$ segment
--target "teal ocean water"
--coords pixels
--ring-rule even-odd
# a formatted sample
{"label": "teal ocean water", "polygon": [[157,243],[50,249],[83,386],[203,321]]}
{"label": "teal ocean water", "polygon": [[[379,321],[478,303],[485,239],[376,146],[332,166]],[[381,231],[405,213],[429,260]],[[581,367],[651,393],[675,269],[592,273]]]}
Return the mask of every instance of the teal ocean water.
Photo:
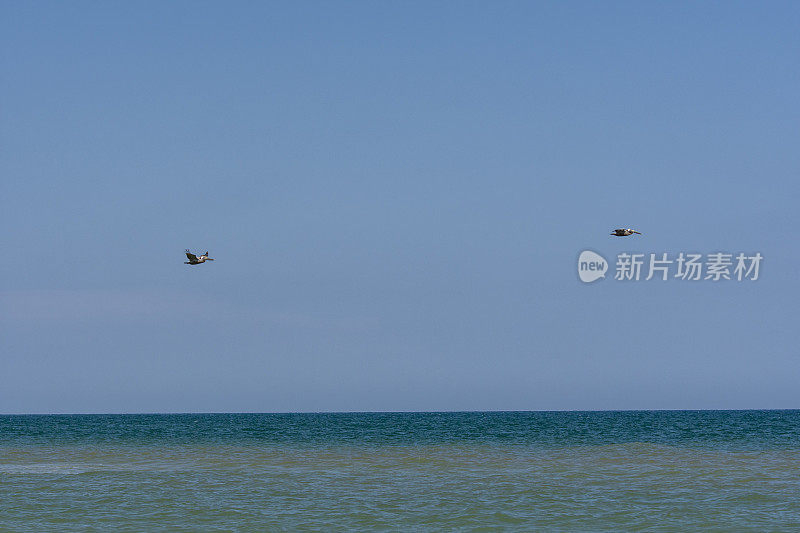
{"label": "teal ocean water", "polygon": [[659,411],[655,412],[559,412],[113,415],[0,416],[0,530],[43,531],[120,530],[124,531],[311,530],[613,531],[632,530],[800,531],[800,411]]}

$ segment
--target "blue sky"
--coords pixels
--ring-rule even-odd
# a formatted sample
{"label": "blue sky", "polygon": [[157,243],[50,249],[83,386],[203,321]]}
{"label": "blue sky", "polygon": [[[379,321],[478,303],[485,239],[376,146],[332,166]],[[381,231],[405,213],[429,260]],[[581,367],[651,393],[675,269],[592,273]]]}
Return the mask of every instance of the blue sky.
{"label": "blue sky", "polygon": [[[0,4],[0,220],[4,252],[0,268],[0,412],[106,412],[800,408],[796,381],[800,372],[797,233],[800,192],[800,5],[792,2],[750,3],[316,2],[4,3]],[[586,248],[613,260],[618,252],[760,252],[764,257],[759,281],[579,282],[575,259]],[[214,262],[192,268],[183,264],[185,248],[211,252]],[[631,226],[645,234],[624,240],[608,236],[610,229]]]}

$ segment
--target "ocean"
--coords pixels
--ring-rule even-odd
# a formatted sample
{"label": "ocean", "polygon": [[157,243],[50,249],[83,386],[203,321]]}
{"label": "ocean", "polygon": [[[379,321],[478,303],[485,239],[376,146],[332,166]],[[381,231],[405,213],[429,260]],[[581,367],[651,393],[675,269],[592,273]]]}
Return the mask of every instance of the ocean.
{"label": "ocean", "polygon": [[105,415],[0,415],[0,531],[425,531],[800,531],[800,411],[632,411],[628,412],[527,412]]}

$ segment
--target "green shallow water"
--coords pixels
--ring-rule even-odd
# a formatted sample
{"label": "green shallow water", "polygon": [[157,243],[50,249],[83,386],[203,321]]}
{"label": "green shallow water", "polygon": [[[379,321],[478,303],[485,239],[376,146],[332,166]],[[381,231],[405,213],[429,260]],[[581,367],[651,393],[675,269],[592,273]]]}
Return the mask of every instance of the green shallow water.
{"label": "green shallow water", "polygon": [[164,530],[459,530],[666,531],[707,530],[730,531],[800,530],[800,411],[746,411],[738,412],[492,413],[422,413],[388,414],[0,416],[0,530]]}

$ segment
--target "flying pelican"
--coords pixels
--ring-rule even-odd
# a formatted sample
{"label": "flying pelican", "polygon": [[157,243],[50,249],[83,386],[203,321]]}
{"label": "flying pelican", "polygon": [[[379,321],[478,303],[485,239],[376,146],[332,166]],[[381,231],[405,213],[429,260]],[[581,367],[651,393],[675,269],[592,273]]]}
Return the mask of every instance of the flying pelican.
{"label": "flying pelican", "polygon": [[195,265],[202,263],[206,261],[214,261],[214,259],[208,257],[208,250],[204,254],[199,257],[191,253],[189,249],[185,250],[186,255],[189,260],[184,264]]}
{"label": "flying pelican", "polygon": [[633,234],[642,234],[639,232],[629,228],[627,229],[616,229],[609,235],[618,236],[629,236]]}

